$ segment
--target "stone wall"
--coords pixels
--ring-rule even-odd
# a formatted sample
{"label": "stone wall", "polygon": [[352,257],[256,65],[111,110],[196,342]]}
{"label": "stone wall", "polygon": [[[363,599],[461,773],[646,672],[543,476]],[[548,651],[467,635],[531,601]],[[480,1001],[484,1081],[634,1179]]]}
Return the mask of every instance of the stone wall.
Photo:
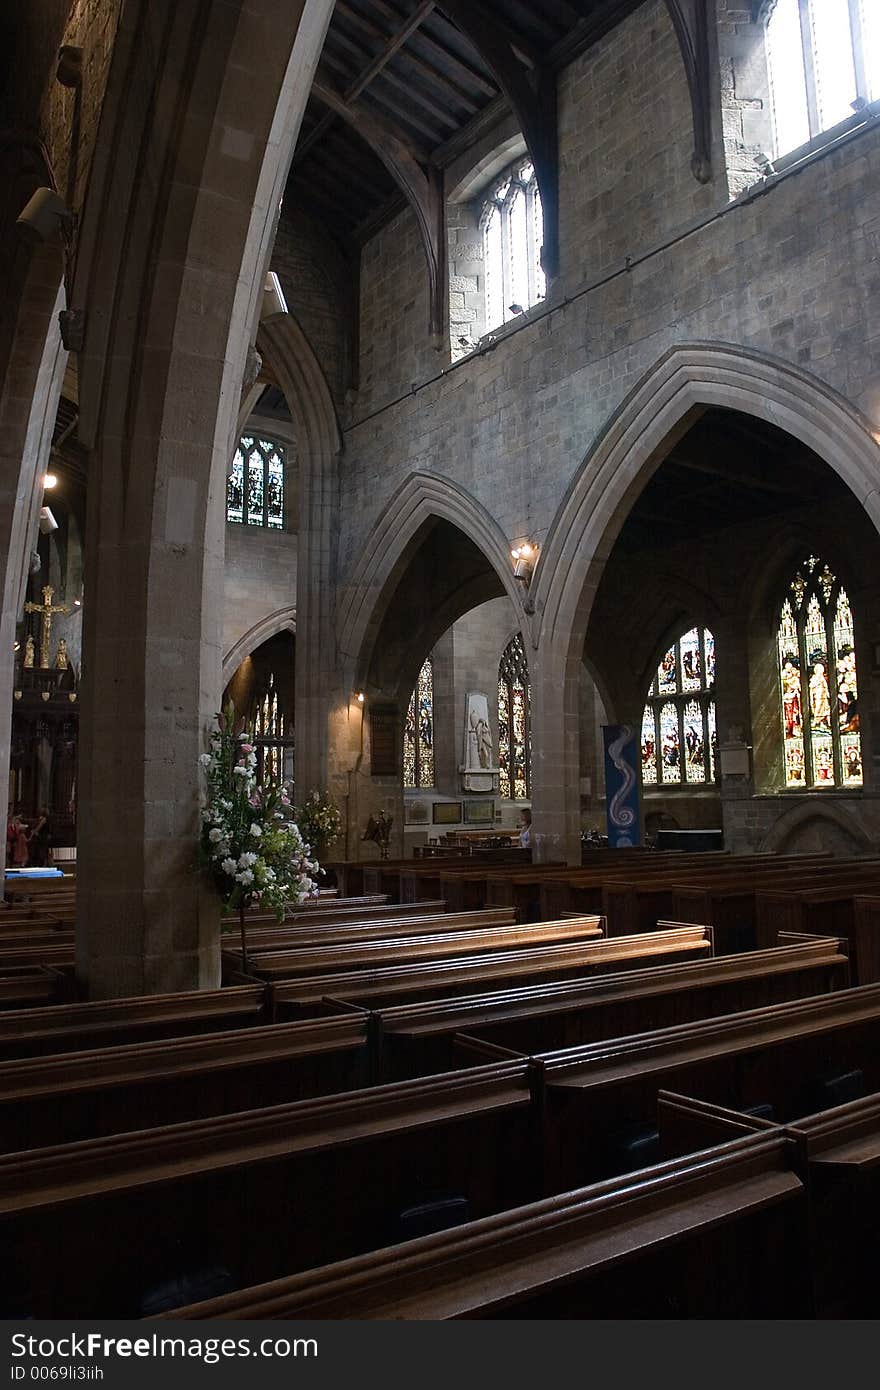
{"label": "stone wall", "polygon": [[[880,431],[880,340],[869,307],[880,289],[880,213],[865,192],[880,177],[880,126],[872,121],[784,173],[762,181],[730,201],[739,186],[725,163],[738,141],[745,153],[762,141],[759,70],[750,66],[744,19],[731,2],[719,13],[713,178],[702,186],[691,175],[692,125],[683,66],[665,6],[656,3],[638,11],[559,76],[561,273],[544,306],[452,366],[441,364],[427,336],[427,279],[414,220],[404,212],[364,247],[361,269],[361,387],[347,414],[339,553],[343,593],[365,548],[396,545],[380,526],[389,500],[412,470],[455,485],[474,501],[472,538],[480,545],[480,506],[499,539],[545,542],[567,493],[624,400],[673,347],[693,343],[733,346],[813,375],[819,388],[832,387]],[[558,778],[572,779],[577,736],[564,733],[566,752],[556,752],[545,776],[548,804],[560,800]],[[544,634],[540,608],[532,620],[533,643],[548,672],[566,648],[567,633]],[[541,698],[555,738],[562,724],[557,676],[551,676]],[[593,820],[602,807],[581,805]]]}
{"label": "stone wall", "polygon": [[297,537],[292,532],[227,524],[226,530],[226,554],[224,576],[224,606],[223,650],[226,655],[251,628],[272,614],[295,606],[297,587]]}
{"label": "stone wall", "polygon": [[[720,158],[712,184],[700,187],[690,174],[691,131],[685,79],[662,7],[636,14],[560,76],[562,280],[544,314],[516,326],[492,346],[443,371],[427,338],[426,277],[414,221],[404,212],[365,247],[362,268],[362,386],[347,427],[342,555],[349,562],[392,491],[410,468],[436,471],[456,480],[490,510],[508,536],[545,536],[566,487],[622,399],[672,344],[700,340],[742,345],[802,365],[880,421],[880,341],[867,307],[880,288],[880,214],[863,192],[880,174],[880,129],[870,125],[842,144],[731,204]],[[589,142],[610,111],[620,112],[618,84],[627,58],[637,66],[628,83],[630,119],[624,136],[619,115],[592,157]]]}

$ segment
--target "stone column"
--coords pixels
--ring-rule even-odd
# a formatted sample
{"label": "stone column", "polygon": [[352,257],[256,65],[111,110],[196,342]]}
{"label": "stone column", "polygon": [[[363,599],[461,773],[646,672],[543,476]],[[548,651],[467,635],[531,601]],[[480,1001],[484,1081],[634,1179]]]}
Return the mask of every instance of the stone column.
{"label": "stone column", "polygon": [[573,865],[580,864],[580,748],[579,707],[580,663],[566,659],[565,654],[543,644],[538,650],[529,652],[531,680],[533,857],[537,861],[560,860]]}

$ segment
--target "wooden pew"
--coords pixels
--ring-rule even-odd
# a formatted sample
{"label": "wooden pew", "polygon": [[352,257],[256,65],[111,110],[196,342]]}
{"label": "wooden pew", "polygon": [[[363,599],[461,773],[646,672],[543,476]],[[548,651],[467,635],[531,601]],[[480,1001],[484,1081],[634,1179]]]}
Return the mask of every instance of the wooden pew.
{"label": "wooden pew", "polygon": [[[367,1013],[351,1010],[340,1017],[197,1036],[0,1062],[0,1144],[5,1151],[46,1145],[140,1128],[147,1118],[153,1126],[271,1105],[366,1086],[372,1078],[388,1082],[394,1072],[381,1066],[380,1033]],[[599,998],[588,999],[590,986],[581,986],[581,1012],[602,1003],[603,986],[613,986],[612,1009],[593,1013],[591,1036],[604,1036],[635,1007],[694,996],[694,984],[686,976],[694,967],[660,969],[666,991],[660,994],[649,970],[591,984]],[[774,982],[777,991],[821,986],[824,972],[834,983],[834,965],[846,967],[845,958],[833,955],[834,942],[810,942],[807,947],[782,948],[755,961],[749,984],[760,989],[762,969]],[[451,1070],[462,1061],[453,1044],[455,1035],[476,1021],[485,1040],[492,1007],[477,999],[452,1008],[445,1021],[447,1047],[421,1059],[412,1076]],[[718,960],[714,988],[701,990],[703,1008],[731,1001],[730,989],[723,993],[724,981],[738,988],[738,997],[753,1000],[753,994],[743,993],[744,970],[740,962]],[[412,1025],[404,1010],[377,1019],[388,1042]],[[527,1050],[516,1030],[512,1039],[488,1030],[488,1041]],[[519,1005],[517,1024],[534,1022]],[[535,1041],[547,1043],[546,1028]],[[547,1018],[546,1001],[542,1001],[542,1022]]]}
{"label": "wooden pew", "polygon": [[515,926],[514,915],[510,910],[492,909],[475,912],[418,914],[410,916],[390,917],[380,916],[356,921],[352,924],[320,923],[292,926],[285,925],[263,926],[247,931],[248,954],[308,945],[367,942],[426,935],[433,932],[456,933],[492,926]]}
{"label": "wooden pew", "polygon": [[473,1218],[535,1198],[541,1191],[541,1134],[527,1063],[513,1061],[438,1078],[53,1147],[0,1157],[0,1220],[4,1253],[0,1274],[2,1306],[33,1317],[136,1316],[146,1291],[204,1265],[227,1269],[239,1287],[396,1240],[404,1211],[443,1192],[462,1201]]}
{"label": "wooden pew", "polygon": [[367,1015],[350,1011],[337,1018],[235,1030],[0,1062],[0,1152],[10,1152],[125,1132],[243,1111],[362,1088],[370,1082]]}
{"label": "wooden pew", "polygon": [[654,1125],[657,1091],[670,1090],[737,1110],[766,1106],[768,1117],[783,1123],[825,1107],[842,1085],[857,1084],[866,1094],[880,1089],[880,985],[870,985],[637,1035],[545,1054],[534,1059],[544,1070],[549,1123],[559,1117],[564,1135],[571,1133],[573,1113],[579,1116],[581,1140],[580,1162],[587,1179],[607,1173],[628,1151],[629,1137]]}
{"label": "wooden pew", "polygon": [[828,886],[801,886],[783,891],[762,888],[755,895],[756,938],[760,946],[779,930],[807,932],[826,931],[842,937],[847,941],[853,966],[853,978],[858,983],[868,983],[877,978],[870,948],[860,953],[859,947],[864,934],[856,931],[856,899],[880,889],[880,868],[873,875],[854,872],[850,875],[843,872],[840,881]]}
{"label": "wooden pew", "polygon": [[[604,936],[604,923],[597,917],[585,917],[527,927],[506,924],[492,925],[493,920],[503,923],[511,915],[504,908],[480,914],[486,924],[480,928],[455,931],[441,931],[403,937],[314,946],[307,944],[294,949],[248,951],[251,972],[258,977],[273,980],[368,969],[378,966],[386,968],[492,951],[515,951],[533,949],[549,943],[593,940]],[[242,969],[241,952],[229,949],[223,952],[224,964],[232,971]]]}
{"label": "wooden pew", "polygon": [[860,894],[853,899],[854,911],[853,937],[860,973],[859,983],[867,983],[880,980],[880,895]]}
{"label": "wooden pew", "polygon": [[795,1121],[784,1131],[798,1146],[801,1170],[810,1192],[810,1259],[817,1315],[826,1318],[872,1318],[876,1316],[876,1255],[880,1230],[880,1094],[875,1094]]}
{"label": "wooden pew", "polygon": [[848,985],[848,961],[836,939],[803,938],[767,951],[710,959],[682,965],[659,965],[596,977],[379,1009],[372,1019],[379,1075],[384,1081],[438,1071],[455,1065],[457,1036],[461,1033],[523,1054],[538,1053],[626,1035],[637,1030],[663,1028],[844,988]]}
{"label": "wooden pew", "polygon": [[57,971],[39,965],[7,968],[0,972],[0,1008],[7,1017],[10,1012],[52,1003],[68,996],[65,980]]}
{"label": "wooden pew", "polygon": [[267,1021],[265,987],[257,982],[213,991],[195,991],[8,1011],[0,1014],[0,1058],[36,1056],[169,1037],[177,1037],[245,1026]]}
{"label": "wooden pew", "polygon": [[565,943],[527,950],[498,952],[443,960],[416,965],[380,968],[273,982],[271,986],[273,1018],[288,1019],[338,1012],[339,1002],[373,1010],[399,1004],[467,995],[479,990],[526,986],[593,974],[637,968],[652,964],[701,959],[712,954],[711,932],[697,926],[686,925],[632,938]]}
{"label": "wooden pew", "polygon": [[535,1203],[434,1235],[166,1313],[168,1319],[393,1319],[415,1320],[621,1317],[656,1318],[806,1316],[810,1308],[804,1236],[805,1189],[790,1165],[790,1142],[778,1133],[753,1135],[646,1170],[636,1178],[616,1179]]}

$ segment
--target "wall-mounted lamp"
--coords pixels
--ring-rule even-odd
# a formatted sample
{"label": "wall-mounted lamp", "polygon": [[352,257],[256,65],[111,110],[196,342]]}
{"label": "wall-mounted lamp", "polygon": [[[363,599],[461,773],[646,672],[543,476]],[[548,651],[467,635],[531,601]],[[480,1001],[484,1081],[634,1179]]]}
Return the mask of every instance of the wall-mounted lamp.
{"label": "wall-mounted lamp", "polygon": [[16,220],[16,226],[20,235],[33,243],[47,242],[62,234],[67,238],[72,234],[75,221],[74,214],[60,196],[48,187],[40,187],[33,194]]}
{"label": "wall-mounted lamp", "polygon": [[57,486],[58,480],[57,475],[50,473],[46,473],[44,477],[43,484],[44,490],[52,490]]}
{"label": "wall-mounted lamp", "polygon": [[538,555],[538,546],[531,542],[525,542],[511,550],[511,557],[514,562],[514,577],[526,586],[530,583]]}
{"label": "wall-mounted lamp", "polygon": [[58,529],[58,524],[51,510],[48,506],[43,506],[40,511],[39,518],[39,529],[42,534],[51,534],[54,530]]}
{"label": "wall-mounted lamp", "polygon": [[275,272],[269,271],[266,277],[262,302],[261,319],[268,318],[277,314],[286,314],[288,310],[278,276]]}
{"label": "wall-mounted lamp", "polygon": [[355,694],[355,699],[358,704],[364,705],[366,697],[364,691],[356,691]]}

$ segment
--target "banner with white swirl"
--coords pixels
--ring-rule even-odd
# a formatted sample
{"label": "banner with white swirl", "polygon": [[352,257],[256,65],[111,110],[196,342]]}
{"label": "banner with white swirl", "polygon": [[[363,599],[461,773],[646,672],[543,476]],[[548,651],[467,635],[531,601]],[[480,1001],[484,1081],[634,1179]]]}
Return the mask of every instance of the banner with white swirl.
{"label": "banner with white swirl", "polygon": [[636,728],[628,724],[603,726],[606,781],[606,812],[609,846],[617,848],[627,848],[641,843],[641,824],[638,764],[639,745]]}

